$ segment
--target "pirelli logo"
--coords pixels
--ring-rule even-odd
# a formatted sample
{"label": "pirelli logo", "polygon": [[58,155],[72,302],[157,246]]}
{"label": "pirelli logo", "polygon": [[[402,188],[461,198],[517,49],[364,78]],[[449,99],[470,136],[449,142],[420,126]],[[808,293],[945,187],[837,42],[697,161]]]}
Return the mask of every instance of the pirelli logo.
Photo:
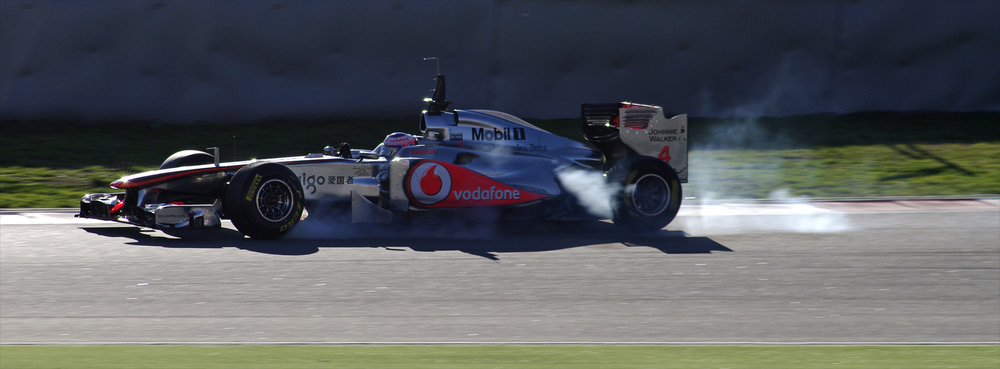
{"label": "pirelli logo", "polygon": [[262,177],[260,174],[256,174],[254,179],[250,188],[246,195],[245,200],[248,201],[254,201],[254,196],[260,184],[261,179],[262,181]]}

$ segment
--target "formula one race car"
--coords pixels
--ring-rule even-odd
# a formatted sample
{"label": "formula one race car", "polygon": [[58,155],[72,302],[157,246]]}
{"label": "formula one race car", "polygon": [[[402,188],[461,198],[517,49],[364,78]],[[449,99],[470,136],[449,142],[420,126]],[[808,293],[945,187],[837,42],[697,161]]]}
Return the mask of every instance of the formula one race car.
{"label": "formula one race car", "polygon": [[[220,228],[222,219],[229,219],[240,232],[257,239],[277,238],[289,232],[303,217],[303,211],[319,211],[319,207],[340,206],[350,210],[350,218],[357,223],[391,223],[428,215],[490,209],[507,218],[531,221],[591,218],[611,218],[615,224],[637,232],[663,229],[677,215],[682,199],[681,184],[687,181],[687,116],[665,117],[659,106],[628,103],[582,104],[581,111],[582,134],[595,148],[548,132],[509,114],[485,110],[448,110],[449,101],[445,101],[445,76],[438,75],[435,91],[421,117],[418,137],[399,132],[390,135],[374,150],[351,149],[349,145],[327,146],[322,154],[220,163],[218,149],[213,154],[191,150],[180,151],[167,158],[157,170],[127,176],[111,182],[111,187],[124,192],[88,194],[82,198],[78,217],[118,221],[157,229]],[[589,192],[580,188],[610,188],[610,193]],[[586,174],[572,177],[566,173]]]}

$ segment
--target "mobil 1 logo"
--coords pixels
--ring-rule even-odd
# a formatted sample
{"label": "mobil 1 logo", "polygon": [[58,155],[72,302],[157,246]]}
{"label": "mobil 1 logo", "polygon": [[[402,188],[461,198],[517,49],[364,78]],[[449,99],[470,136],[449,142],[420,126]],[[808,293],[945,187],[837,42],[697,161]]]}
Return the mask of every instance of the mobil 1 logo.
{"label": "mobil 1 logo", "polygon": [[488,129],[480,127],[480,128],[472,128],[472,140],[485,141],[498,141],[521,140],[525,140],[526,137],[524,128],[513,128],[507,127],[502,129],[498,128]]}

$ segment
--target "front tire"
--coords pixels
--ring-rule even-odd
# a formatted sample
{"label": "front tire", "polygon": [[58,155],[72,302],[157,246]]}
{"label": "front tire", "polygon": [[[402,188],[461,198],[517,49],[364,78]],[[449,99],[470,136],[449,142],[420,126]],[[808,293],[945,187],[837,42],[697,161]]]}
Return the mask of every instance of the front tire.
{"label": "front tire", "polygon": [[668,164],[656,158],[644,156],[633,156],[616,163],[608,172],[609,182],[620,186],[621,190],[612,198],[613,212],[613,220],[615,224],[631,231],[644,232],[658,231],[671,222],[677,215],[683,197],[680,182],[676,173]]}
{"label": "front tire", "polygon": [[257,162],[243,167],[233,177],[225,194],[225,213],[239,231],[254,239],[274,239],[286,234],[301,220],[304,204],[303,189],[297,176],[286,167],[279,164],[267,162]]}

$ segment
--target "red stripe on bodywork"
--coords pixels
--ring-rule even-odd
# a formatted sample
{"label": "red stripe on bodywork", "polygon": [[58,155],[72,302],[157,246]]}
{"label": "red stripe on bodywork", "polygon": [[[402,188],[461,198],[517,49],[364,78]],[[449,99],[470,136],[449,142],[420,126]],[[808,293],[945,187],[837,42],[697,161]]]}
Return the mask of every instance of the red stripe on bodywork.
{"label": "red stripe on bodywork", "polygon": [[[110,185],[114,188],[120,189],[144,187],[160,183],[166,181],[186,176],[215,171],[223,171],[237,169],[254,162],[248,162],[245,164],[221,167],[211,167],[162,175],[144,179],[137,181],[131,181],[120,179],[113,181]],[[345,160],[337,157],[332,159],[312,160],[273,161],[275,163],[288,166],[289,165],[304,164],[308,163],[312,164],[341,161]]]}
{"label": "red stripe on bodywork", "polygon": [[112,182],[110,186],[114,188],[121,189],[143,187],[162,182],[186,176],[209,172],[223,171],[243,167],[241,166],[234,166],[232,167],[214,167],[188,171],[169,174],[164,175],[138,181],[132,181],[120,179]]}

